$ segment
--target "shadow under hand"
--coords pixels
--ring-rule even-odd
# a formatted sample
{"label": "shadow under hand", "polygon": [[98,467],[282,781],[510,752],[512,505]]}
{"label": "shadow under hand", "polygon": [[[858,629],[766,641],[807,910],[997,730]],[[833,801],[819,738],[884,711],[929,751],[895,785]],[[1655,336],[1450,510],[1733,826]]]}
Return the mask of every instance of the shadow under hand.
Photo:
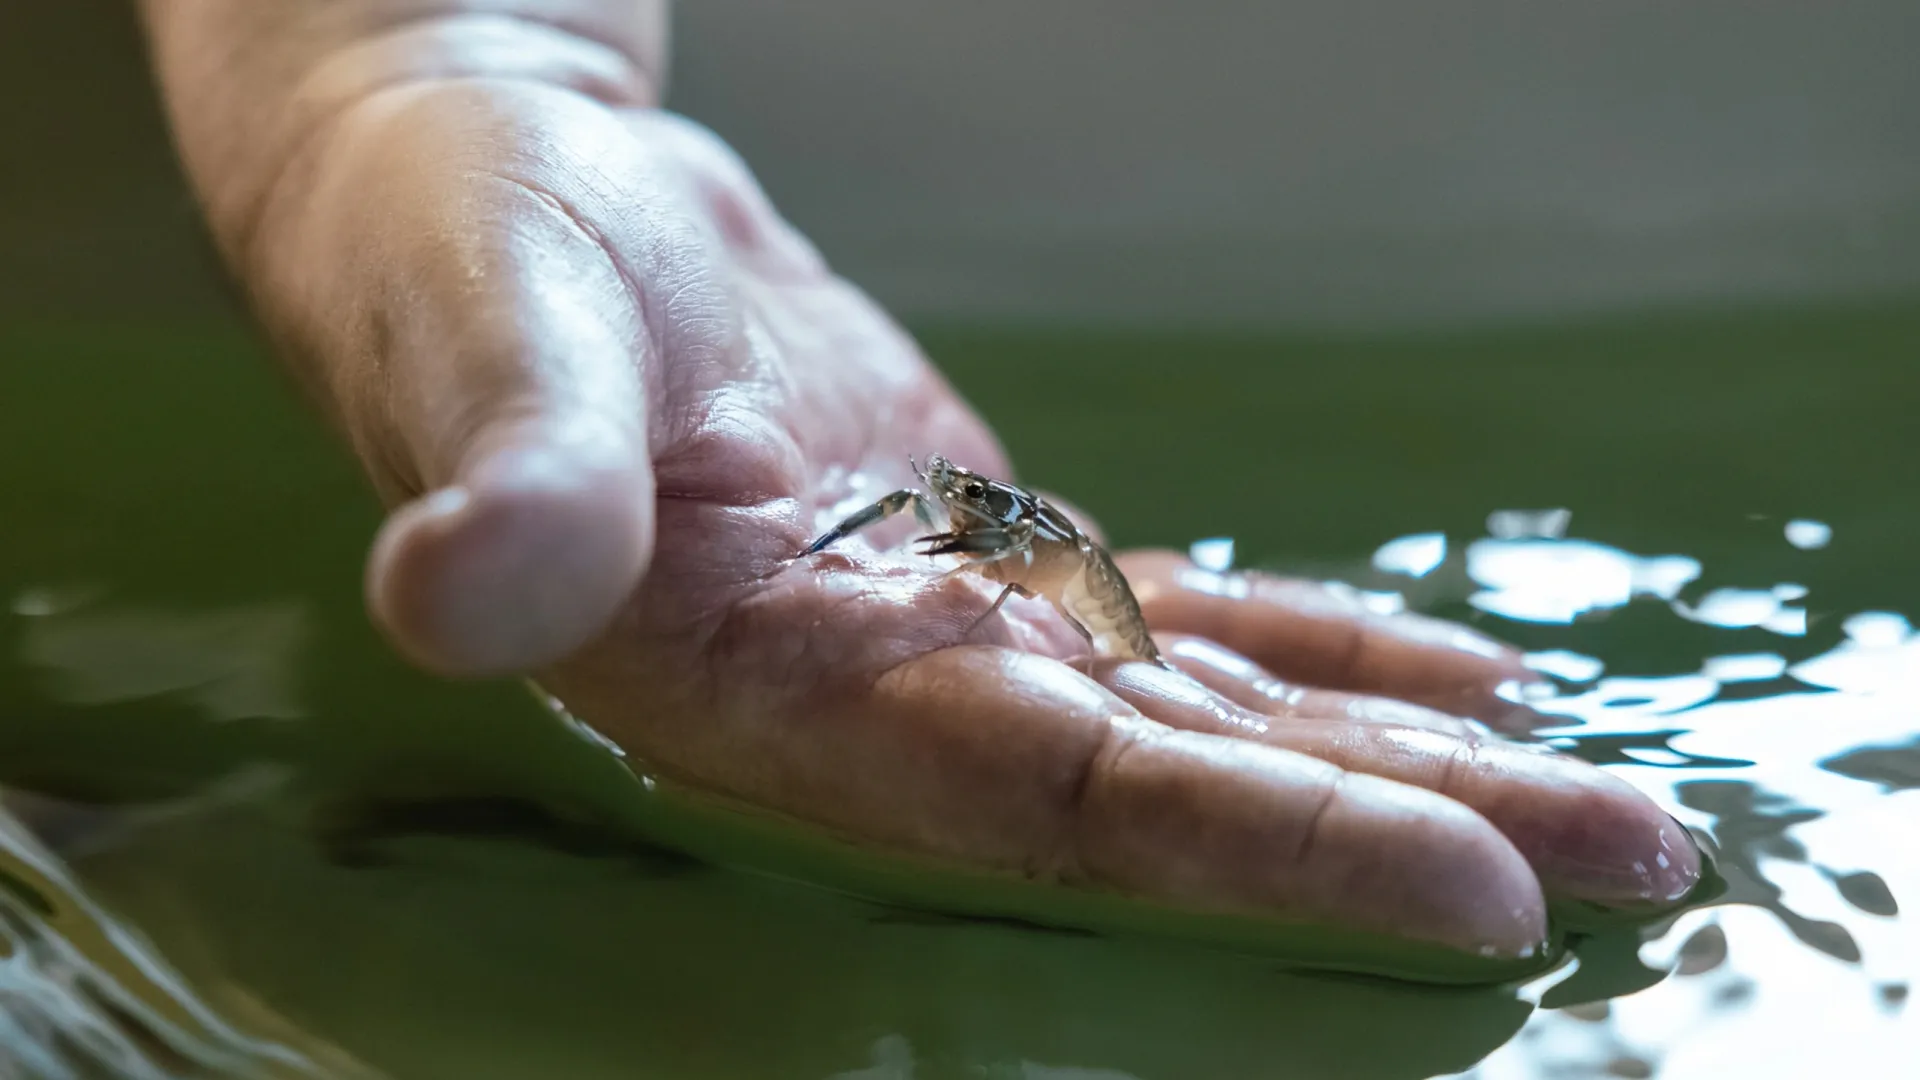
{"label": "shadow under hand", "polygon": [[1267,1076],[1408,1080],[1463,1070],[1515,1034],[1532,1008],[1509,991],[1420,987],[1374,979],[1283,974],[1259,959],[1151,942],[894,911],[800,886],[704,868],[661,874],[626,859],[571,856],[539,843],[407,832],[380,842],[380,859],[347,865],[265,816],[234,808],[143,834],[141,843],[90,860],[87,873],[164,944],[266,999],[313,1031],[396,1077],[810,1077],[874,1080],[945,1077],[1249,1078]]}

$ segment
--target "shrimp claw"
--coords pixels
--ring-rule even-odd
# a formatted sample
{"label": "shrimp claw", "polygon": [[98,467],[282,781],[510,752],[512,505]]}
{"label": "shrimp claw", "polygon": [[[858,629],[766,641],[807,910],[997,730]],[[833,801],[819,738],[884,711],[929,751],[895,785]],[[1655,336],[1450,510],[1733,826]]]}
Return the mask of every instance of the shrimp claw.
{"label": "shrimp claw", "polygon": [[922,525],[929,528],[938,528],[931,502],[920,492],[910,488],[905,488],[893,492],[851,515],[811,543],[801,554],[803,558],[812,555],[845,538],[911,508]]}
{"label": "shrimp claw", "polygon": [[918,552],[923,555],[958,554],[991,556],[1017,552],[1030,546],[1034,530],[1031,522],[1018,522],[1006,528],[983,528],[919,537],[916,542],[927,544]]}

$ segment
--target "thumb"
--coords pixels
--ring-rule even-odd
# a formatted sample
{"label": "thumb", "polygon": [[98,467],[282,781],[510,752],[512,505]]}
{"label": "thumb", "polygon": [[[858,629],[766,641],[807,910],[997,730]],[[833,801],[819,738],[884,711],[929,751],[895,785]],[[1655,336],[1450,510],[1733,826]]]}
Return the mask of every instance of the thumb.
{"label": "thumb", "polygon": [[637,585],[651,554],[653,482],[643,445],[627,427],[576,405],[488,418],[477,428],[450,482],[402,506],[390,516],[376,539],[367,567],[367,603],[374,620],[403,654],[420,666],[445,675],[493,676],[531,669],[566,656],[603,628]]}
{"label": "thumb", "polygon": [[[668,232],[648,214],[616,216],[595,180],[610,171],[535,160],[533,177],[513,179],[441,167],[447,155],[419,149],[435,124],[394,122],[409,152],[380,172],[395,189],[369,193],[382,209],[354,258],[378,274],[373,322],[383,327],[372,364],[353,367],[347,394],[372,460],[393,462],[387,490],[416,496],[393,511],[374,543],[365,574],[369,614],[398,650],[422,668],[449,676],[495,676],[529,671],[562,659],[602,632],[639,583],[653,553],[655,489],[647,438],[656,354],[629,283],[648,275],[620,260]],[[576,135],[582,145],[622,145],[601,135],[610,118]],[[487,129],[464,140],[504,142],[509,138]],[[610,220],[620,227],[598,231],[581,220]],[[559,128],[564,118],[543,120],[537,131]],[[419,214],[422,220],[394,222],[394,214]]]}
{"label": "thumb", "polygon": [[473,80],[434,80],[388,91],[341,115],[307,173],[254,224],[255,281],[270,322],[288,335],[393,511],[374,542],[364,578],[369,614],[398,650],[420,667],[447,676],[495,676],[531,672],[567,657],[605,630],[646,572],[654,544],[655,495],[649,437],[665,341],[683,303],[658,302],[659,326],[644,315],[640,289],[697,297],[703,251],[655,166],[614,114],[573,93],[517,84],[511,93]]}

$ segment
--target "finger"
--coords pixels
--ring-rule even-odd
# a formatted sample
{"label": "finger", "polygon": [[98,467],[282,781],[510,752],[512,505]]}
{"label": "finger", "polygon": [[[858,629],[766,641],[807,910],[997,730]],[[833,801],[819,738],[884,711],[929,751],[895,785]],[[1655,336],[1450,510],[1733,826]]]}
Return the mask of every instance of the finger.
{"label": "finger", "polygon": [[1555,753],[1496,740],[1472,741],[1448,732],[1380,724],[1272,722],[1213,693],[1192,679],[1150,664],[1133,662],[1109,666],[1099,672],[1102,682],[1146,717],[1182,730],[1248,739],[1318,759],[1343,769],[1413,785],[1453,799],[1484,817],[1510,839],[1536,872],[1547,897],[1614,905],[1665,904],[1681,898],[1700,877],[1697,849],[1682,827],[1632,786],[1594,766]]}
{"label": "finger", "polygon": [[577,404],[551,401],[527,407],[532,417],[500,412],[480,415],[470,448],[446,484],[400,507],[381,528],[369,558],[366,583],[370,612],[398,648],[421,666],[448,675],[495,675],[530,669],[565,656],[602,628],[638,582],[650,556],[652,479],[636,434],[615,427]]}
{"label": "finger", "polygon": [[1504,695],[1502,686],[1539,685],[1540,677],[1525,666],[1519,653],[1463,626],[1413,615],[1382,616],[1322,585],[1252,572],[1222,574],[1201,569],[1182,556],[1167,551],[1139,551],[1118,558],[1153,629],[1188,633],[1211,639],[1254,660],[1283,679],[1330,689],[1356,691],[1406,700],[1509,729],[1529,725],[1533,714]]}
{"label": "finger", "polygon": [[[657,380],[653,340],[672,342],[670,327],[642,325],[632,281],[658,281],[652,269],[619,262],[631,239],[587,228],[583,219],[627,226],[657,242],[634,251],[671,247],[672,234],[606,206],[611,197],[592,187],[606,172],[519,150],[518,142],[544,138],[565,146],[620,146],[618,123],[591,106],[557,106],[530,117],[504,116],[486,96],[454,87],[395,93],[393,101],[354,113],[331,149],[358,168],[340,170],[316,193],[317,221],[338,223],[355,250],[332,252],[329,261],[355,269],[339,302],[379,332],[334,348],[338,354],[370,353],[368,364],[339,363],[331,373],[334,393],[391,500],[405,499],[382,528],[369,559],[366,590],[372,616],[402,652],[429,669],[457,676],[502,674],[535,668],[568,654],[600,631],[636,585],[651,556],[654,490],[648,450],[649,389]],[[479,166],[449,168],[480,153]]]}
{"label": "finger", "polygon": [[[1488,822],[1451,800],[1392,781],[1350,774],[1322,761],[1255,743],[1175,730],[1153,722],[1057,661],[993,647],[954,647],[922,656],[889,670],[869,691],[810,712],[806,724],[752,725],[724,736],[729,752],[713,760],[753,764],[744,794],[825,825],[901,848],[1079,886],[1105,888],[1190,910],[1226,910],[1347,927],[1509,956],[1523,955],[1544,939],[1544,909],[1537,882],[1519,854]],[[740,741],[757,736],[775,740],[755,747]]]}
{"label": "finger", "polygon": [[1281,719],[1312,722],[1381,723],[1443,731],[1466,739],[1479,739],[1488,730],[1471,721],[1398,700],[1348,692],[1323,690],[1284,682],[1245,657],[1208,640],[1188,635],[1156,635],[1156,641],[1169,663],[1224,698],[1254,712]]}

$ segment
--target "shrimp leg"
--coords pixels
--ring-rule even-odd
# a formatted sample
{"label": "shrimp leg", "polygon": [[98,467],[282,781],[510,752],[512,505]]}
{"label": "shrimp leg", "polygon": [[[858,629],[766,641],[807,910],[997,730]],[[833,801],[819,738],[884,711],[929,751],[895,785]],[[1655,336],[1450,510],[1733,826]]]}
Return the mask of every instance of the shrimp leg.
{"label": "shrimp leg", "polygon": [[[1004,529],[981,529],[919,538],[923,542],[932,542],[921,553],[930,555],[948,553],[978,554],[984,556],[971,565],[995,561],[1030,552],[1035,526],[1031,520],[1024,520]],[[1086,670],[1091,678],[1094,664],[1099,655],[1095,637],[1091,630],[1062,605],[1056,603],[1055,607],[1090,648]],[[1028,598],[1037,595],[1016,583],[1004,589],[991,608],[973,626],[997,611],[1009,594],[1016,591]]]}
{"label": "shrimp leg", "polygon": [[[921,553],[929,555],[949,553],[974,554],[980,557],[948,573],[954,573],[1017,556],[1031,557],[1031,544],[1035,528],[1032,521],[1023,521],[1004,529],[982,529],[919,538],[923,542],[931,542]],[[1009,583],[1004,587],[990,607],[968,627],[968,635],[999,610],[1009,596],[1015,594],[1031,599],[1040,595],[1019,583]],[[1094,636],[1090,630],[1062,606],[1055,604],[1056,608],[1088,646],[1087,674],[1091,677],[1098,651]]]}
{"label": "shrimp leg", "polygon": [[896,515],[911,507],[920,523],[927,528],[937,528],[932,505],[924,495],[909,487],[891,493],[853,514],[811,543],[800,557],[810,556],[855,533]]}
{"label": "shrimp leg", "polygon": [[955,554],[989,556],[992,562],[1030,549],[1035,530],[1032,521],[1020,521],[1004,528],[988,528],[965,530],[919,537],[916,542],[929,544],[918,552],[923,555]]}
{"label": "shrimp leg", "polygon": [[964,636],[969,636],[982,624],[999,610],[1008,596],[1016,593],[1025,598],[1032,599],[1038,595],[1024,586],[1016,583],[1010,583],[1003,588],[992,605],[967,628]]}
{"label": "shrimp leg", "polygon": [[1055,608],[1063,618],[1085,641],[1089,650],[1086,672],[1089,677],[1093,677],[1093,665],[1098,656],[1098,648],[1092,631],[1062,605],[1054,604]]}

